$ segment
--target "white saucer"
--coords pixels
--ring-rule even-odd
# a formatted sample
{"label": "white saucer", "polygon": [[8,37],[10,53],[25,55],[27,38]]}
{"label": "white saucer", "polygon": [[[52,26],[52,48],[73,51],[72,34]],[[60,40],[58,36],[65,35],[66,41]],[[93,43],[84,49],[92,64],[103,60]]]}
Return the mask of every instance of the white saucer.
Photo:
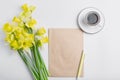
{"label": "white saucer", "polygon": [[[98,9],[94,8],[90,7],[92,8],[86,8],[81,11],[78,16],[78,24],[79,26],[84,32],[94,34],[92,33],[96,33],[102,30],[104,26],[105,20],[103,15]],[[86,16],[89,12],[97,12],[99,14],[100,20],[98,24],[96,25],[88,25],[84,23],[84,20]]]}

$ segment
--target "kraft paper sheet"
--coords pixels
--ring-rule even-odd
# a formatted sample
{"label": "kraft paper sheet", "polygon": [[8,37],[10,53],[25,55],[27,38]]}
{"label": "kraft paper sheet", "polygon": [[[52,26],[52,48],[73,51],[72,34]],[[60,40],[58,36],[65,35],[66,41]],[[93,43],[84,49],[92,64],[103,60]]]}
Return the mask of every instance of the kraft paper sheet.
{"label": "kraft paper sheet", "polygon": [[[83,32],[79,29],[65,29],[61,28],[63,29],[53,28],[52,30],[52,28],[48,30],[49,36],[49,54],[48,54],[49,59],[48,63],[49,61],[49,68],[50,76],[53,77],[76,77],[78,70],[80,60],[81,56],[81,53],[83,49]],[[82,69],[82,73],[81,78],[83,75],[83,71]]]}

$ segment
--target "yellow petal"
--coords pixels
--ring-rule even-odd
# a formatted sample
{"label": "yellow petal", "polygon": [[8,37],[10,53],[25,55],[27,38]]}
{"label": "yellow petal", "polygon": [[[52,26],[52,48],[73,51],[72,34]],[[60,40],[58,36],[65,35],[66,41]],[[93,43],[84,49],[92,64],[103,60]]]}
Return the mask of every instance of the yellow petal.
{"label": "yellow petal", "polygon": [[47,37],[42,37],[42,39],[38,40],[38,46],[40,46],[40,47],[44,45],[46,43],[48,43],[48,37],[46,36]]}
{"label": "yellow petal", "polygon": [[25,16],[25,12],[21,12],[18,17],[24,22],[23,19],[24,21]]}
{"label": "yellow petal", "polygon": [[3,29],[5,32],[11,32],[13,28],[11,26],[9,23],[5,23],[7,24],[4,24]]}
{"label": "yellow petal", "polygon": [[36,34],[40,36],[44,35],[46,32],[45,28],[43,27],[39,29]]}
{"label": "yellow petal", "polygon": [[29,6],[26,4],[25,3],[22,7],[23,11],[28,12],[32,12],[37,8],[34,6]]}
{"label": "yellow petal", "polygon": [[26,4],[22,5],[23,12],[24,11],[26,12],[29,11],[29,8],[27,4]]}
{"label": "yellow petal", "polygon": [[17,50],[21,48],[20,47],[17,41],[15,40],[13,42],[12,41],[10,45],[13,49]]}
{"label": "yellow petal", "polygon": [[8,41],[6,42],[11,43],[14,39],[15,41],[15,38],[13,34],[7,34],[7,37],[6,35],[5,41]]}
{"label": "yellow petal", "polygon": [[25,49],[32,47],[32,42],[28,40],[22,40],[21,43],[22,41],[21,45],[22,43],[22,47],[20,48]]}
{"label": "yellow petal", "polygon": [[24,37],[30,42],[34,43],[34,34],[28,34],[28,35]]}
{"label": "yellow petal", "polygon": [[37,25],[37,21],[34,19],[30,19],[26,24],[27,27],[33,28],[36,23]]}
{"label": "yellow petal", "polygon": [[48,43],[48,37],[46,36],[47,37],[42,37],[41,42],[44,43]]}
{"label": "yellow petal", "polygon": [[13,18],[13,22],[15,22],[20,23],[21,21],[19,18],[15,17]]}
{"label": "yellow petal", "polygon": [[37,8],[35,6],[31,6],[29,7],[32,12]]}

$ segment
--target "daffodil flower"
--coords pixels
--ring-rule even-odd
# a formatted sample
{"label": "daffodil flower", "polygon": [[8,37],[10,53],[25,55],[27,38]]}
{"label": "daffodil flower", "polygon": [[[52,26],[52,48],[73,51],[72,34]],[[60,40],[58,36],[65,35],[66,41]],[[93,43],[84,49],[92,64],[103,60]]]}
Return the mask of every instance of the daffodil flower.
{"label": "daffodil flower", "polygon": [[29,6],[26,4],[25,3],[22,7],[22,8],[24,12],[29,12],[30,11],[31,12],[35,10],[37,8],[34,6]]}
{"label": "daffodil flower", "polygon": [[31,17],[32,12],[37,8],[34,6],[29,6],[26,4],[25,3],[22,7],[23,12],[20,13],[19,17],[23,20],[25,18]]}
{"label": "daffodil flower", "polygon": [[37,24],[37,21],[34,19],[30,19],[26,24],[27,27],[31,28],[35,27],[33,26]]}
{"label": "daffodil flower", "polygon": [[30,12],[21,12],[19,16],[20,19],[24,21],[26,18],[30,18],[32,13]]}
{"label": "daffodil flower", "polygon": [[35,6],[30,6],[29,8],[32,13],[36,8]]}
{"label": "daffodil flower", "polygon": [[15,40],[11,42],[10,45],[12,48],[16,50],[20,48],[20,47],[17,41]]}
{"label": "daffodil flower", "polygon": [[31,41],[24,39],[26,40],[20,40],[19,43],[20,43],[21,49],[25,49],[29,48],[33,46]]}
{"label": "daffodil flower", "polygon": [[41,42],[44,43],[48,43],[48,37],[46,36],[47,37],[42,37]]}
{"label": "daffodil flower", "polygon": [[20,23],[21,21],[18,17],[14,17],[13,20],[13,22]]}
{"label": "daffodil flower", "polygon": [[13,29],[13,27],[9,24],[11,23],[8,23],[4,24],[3,30],[8,33],[9,31],[10,33]]}
{"label": "daffodil flower", "polygon": [[36,34],[40,36],[44,35],[46,32],[45,28],[43,27],[42,26],[39,30],[38,29]]}
{"label": "daffodil flower", "polygon": [[29,8],[27,4],[25,4],[20,8],[24,9],[22,10],[26,12],[29,11]]}
{"label": "daffodil flower", "polygon": [[48,43],[48,37],[47,36],[45,37],[43,36],[39,41],[38,39],[38,44],[40,47],[44,45],[42,44]]}
{"label": "daffodil flower", "polygon": [[6,42],[11,43],[14,39],[15,41],[15,38],[13,34],[7,34],[7,35],[5,39]]}

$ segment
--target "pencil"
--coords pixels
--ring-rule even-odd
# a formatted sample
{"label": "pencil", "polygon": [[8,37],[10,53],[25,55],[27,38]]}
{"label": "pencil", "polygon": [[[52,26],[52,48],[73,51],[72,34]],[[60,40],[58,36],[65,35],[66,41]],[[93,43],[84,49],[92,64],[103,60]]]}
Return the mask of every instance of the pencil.
{"label": "pencil", "polygon": [[77,75],[76,79],[78,80],[79,76],[83,75],[82,74],[82,71],[84,62],[85,54],[84,55],[83,51],[82,49],[81,58],[79,62],[78,72]]}

